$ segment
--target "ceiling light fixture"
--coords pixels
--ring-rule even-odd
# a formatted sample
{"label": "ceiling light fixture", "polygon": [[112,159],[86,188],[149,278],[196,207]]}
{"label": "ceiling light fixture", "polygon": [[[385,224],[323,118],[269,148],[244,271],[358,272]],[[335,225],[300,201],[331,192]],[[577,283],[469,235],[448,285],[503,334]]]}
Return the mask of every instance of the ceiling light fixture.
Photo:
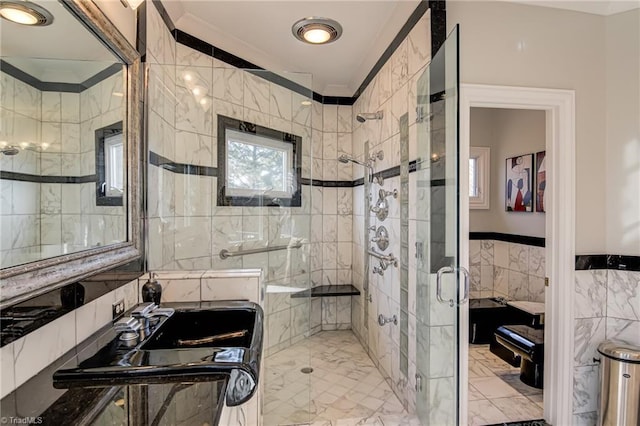
{"label": "ceiling light fixture", "polygon": [[330,43],[338,39],[342,34],[342,28],[340,24],[334,20],[326,18],[316,17],[309,17],[297,21],[292,27],[292,34],[298,39],[306,43],[313,44],[325,44]]}
{"label": "ceiling light fixture", "polygon": [[23,25],[36,26],[46,26],[52,23],[54,19],[52,14],[44,8],[28,1],[0,1],[0,17],[15,23]]}

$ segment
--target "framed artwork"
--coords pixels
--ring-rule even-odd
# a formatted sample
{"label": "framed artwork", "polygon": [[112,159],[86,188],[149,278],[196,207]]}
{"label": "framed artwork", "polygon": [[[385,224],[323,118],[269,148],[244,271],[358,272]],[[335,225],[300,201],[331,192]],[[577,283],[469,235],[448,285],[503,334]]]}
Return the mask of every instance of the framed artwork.
{"label": "framed artwork", "polygon": [[523,212],[533,212],[532,188],[533,166],[533,154],[528,154],[506,159],[506,178],[505,207],[506,211]]}
{"label": "framed artwork", "polygon": [[535,166],[536,168],[536,188],[535,193],[536,191],[535,211],[545,213],[545,199],[546,177],[546,167],[545,163],[546,151],[542,151],[535,154],[536,158]]}

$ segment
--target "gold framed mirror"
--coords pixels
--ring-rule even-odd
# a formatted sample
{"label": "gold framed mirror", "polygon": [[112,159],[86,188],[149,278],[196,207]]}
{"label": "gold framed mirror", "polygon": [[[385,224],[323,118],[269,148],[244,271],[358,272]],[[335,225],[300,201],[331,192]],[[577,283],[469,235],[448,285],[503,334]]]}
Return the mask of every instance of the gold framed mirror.
{"label": "gold framed mirror", "polygon": [[44,1],[40,7],[51,11],[49,21],[39,29],[3,20],[0,70],[2,89],[0,140],[0,308],[138,259],[142,252],[141,220],[142,192],[140,188],[141,177],[142,77],[140,55],[92,0],[66,0],[59,2]]}

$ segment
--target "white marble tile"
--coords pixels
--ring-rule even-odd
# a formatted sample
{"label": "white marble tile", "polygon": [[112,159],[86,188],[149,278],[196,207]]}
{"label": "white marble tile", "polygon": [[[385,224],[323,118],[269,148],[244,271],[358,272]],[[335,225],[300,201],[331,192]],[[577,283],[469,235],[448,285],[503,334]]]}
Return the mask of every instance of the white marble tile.
{"label": "white marble tile", "polygon": [[508,272],[508,280],[509,290],[508,295],[511,300],[519,300],[524,301],[528,300],[529,296],[529,292],[528,277],[526,274],[510,270]]}
{"label": "white marble tile", "polygon": [[211,216],[213,185],[211,177],[205,176],[181,174],[176,174],[175,178],[175,211],[177,216]]}
{"label": "white marble tile", "polygon": [[61,122],[66,123],[80,123],[80,95],[76,93],[61,93]]}
{"label": "white marble tile", "polygon": [[502,412],[504,416],[503,418],[511,422],[516,421],[523,421],[543,418],[543,410],[540,406],[523,396],[517,396],[519,397],[491,399],[491,403],[497,407]]}
{"label": "white marble tile", "polygon": [[509,270],[516,271],[524,273],[528,273],[529,267],[529,246],[519,244],[509,243]]}
{"label": "white marble tile", "polygon": [[267,316],[267,333],[270,348],[271,347],[284,343],[288,343],[291,337],[291,319],[289,310],[287,310],[276,313]]}
{"label": "white marble tile", "polygon": [[312,108],[310,104],[307,105],[307,102],[311,102],[310,97],[299,94],[295,92],[292,92],[292,118],[293,122],[307,126],[311,126],[311,110]]}
{"label": "white marble tile", "polygon": [[164,279],[159,281],[162,286],[162,302],[200,301],[201,287],[200,279]]}
{"label": "white marble tile", "polygon": [[323,215],[322,236],[324,242],[333,242],[337,241],[337,215],[333,215],[325,214]]}
{"label": "white marble tile", "polygon": [[529,301],[545,303],[545,289],[546,291],[545,282],[545,278],[532,275],[529,275]]}
{"label": "white marble tile", "polygon": [[270,91],[270,114],[288,121],[292,121],[292,92],[288,89],[277,84],[269,83]]}
{"label": "white marble tile", "polygon": [[488,399],[511,397],[520,396],[519,392],[497,376],[485,377],[470,378],[469,381],[478,391]]}
{"label": "white marble tile", "polygon": [[637,346],[640,345],[640,321],[634,321],[612,318],[606,318],[606,335],[607,339],[619,340],[624,341]]}
{"label": "white marble tile", "polygon": [[78,344],[82,342],[102,327],[112,320],[112,306],[115,301],[115,292],[110,292],[87,304],[80,307],[75,311],[76,333],[76,341]]}
{"label": "white marble tile", "polygon": [[494,241],[493,246],[493,264],[500,267],[509,269],[510,260],[509,255],[509,243],[500,241]]}
{"label": "white marble tile", "polygon": [[337,243],[329,242],[324,242],[323,245],[323,269],[328,270],[335,270],[337,267]]}
{"label": "white marble tile", "polygon": [[270,103],[269,96],[270,90],[268,81],[258,76],[245,72],[244,75],[244,95],[243,106],[247,108],[269,114]]}
{"label": "white marble tile", "polygon": [[346,269],[350,271],[352,266],[352,244],[349,242],[338,242],[337,245],[337,269]]}
{"label": "white marble tile", "polygon": [[237,278],[201,278],[201,296],[202,300],[248,300],[259,303],[260,296],[259,279],[251,277],[241,277]]}
{"label": "white marble tile", "polygon": [[352,238],[353,228],[352,229],[353,224],[352,215],[337,215],[337,242],[351,242]]}
{"label": "white marble tile", "polygon": [[640,320],[640,272],[630,271],[609,270],[607,284],[607,316],[622,319],[636,321]]}
{"label": "white marble tile", "polygon": [[574,414],[596,411],[598,406],[599,396],[599,366],[585,366],[583,367],[574,367],[574,374],[573,409]]}
{"label": "white marble tile", "polygon": [[[32,332],[14,343],[15,375],[15,383],[16,387],[20,386],[47,366],[71,349],[76,345],[76,328],[75,312],[71,312]],[[43,352],[42,348],[47,348]]]}
{"label": "white marble tile", "polygon": [[406,38],[396,50],[393,55],[391,61],[391,89],[395,92],[406,83],[408,76],[408,41]]}
{"label": "white marble tile", "polygon": [[337,214],[337,188],[323,188],[321,202],[322,200],[322,214]]}
{"label": "white marble tile", "polygon": [[528,273],[535,276],[540,277],[546,277],[546,251],[545,247],[540,247],[530,246],[529,251],[529,260]]}
{"label": "white marble tile", "polygon": [[481,243],[480,252],[480,258],[481,256],[480,263],[483,265],[494,265],[494,242],[491,240],[481,240],[480,245]]}
{"label": "white marble tile", "polygon": [[14,344],[10,343],[0,348],[0,371],[2,379],[0,382],[0,399],[3,398],[15,389],[14,364]]}
{"label": "white marble tile", "polygon": [[589,318],[605,316],[606,312],[607,290],[607,270],[583,270],[575,272],[575,293],[574,306],[576,318]]}
{"label": "white marble tile", "polygon": [[573,415],[573,421],[572,426],[596,426],[598,419],[598,413],[594,411],[595,412],[579,413]]}
{"label": "white marble tile", "polygon": [[41,117],[42,121],[55,122],[61,122],[61,92],[43,92],[41,96],[42,104]]}
{"label": "white marble tile", "polygon": [[177,217],[175,224],[175,259],[184,259],[210,256],[212,248],[211,241],[211,219],[207,217]]}
{"label": "white marble tile", "polygon": [[431,58],[431,40],[429,10],[415,25],[409,34],[407,47],[408,53],[407,57],[408,63],[408,74],[413,75],[425,65]]}
{"label": "white marble tile", "polygon": [[338,155],[338,149],[337,145],[338,141],[336,132],[328,132],[324,131],[322,139],[322,148],[323,146],[322,154],[322,158],[326,160],[330,160],[337,161]]}
{"label": "white marble tile", "polygon": [[597,353],[597,347],[601,342],[605,340],[606,330],[605,318],[585,318],[575,320],[574,349],[574,365],[579,366],[593,365],[597,362],[593,360],[601,356]]}
{"label": "white marble tile", "polygon": [[214,97],[236,105],[242,105],[244,101],[244,86],[243,84],[244,72],[234,68],[214,68],[213,73],[213,95]]}
{"label": "white marble tile", "polygon": [[338,132],[338,105],[322,105],[323,119],[322,131],[326,132]]}
{"label": "white marble tile", "polygon": [[454,375],[455,347],[454,349],[455,334],[452,326],[443,326],[441,327],[430,327],[429,334],[430,338],[429,343],[429,360],[430,366],[429,373],[430,377],[448,377]]}
{"label": "white marble tile", "polygon": [[[340,105],[337,108],[337,132],[352,133],[353,124],[352,111],[352,106]],[[348,151],[350,153],[352,152]]]}
{"label": "white marble tile", "polygon": [[175,136],[175,161],[179,163],[196,165],[213,167],[217,167],[217,144],[216,139],[209,136],[190,132],[180,131],[176,131]]}
{"label": "white marble tile", "polygon": [[[212,135],[212,124],[211,101],[203,105],[199,101],[205,93],[208,94],[211,89],[211,77],[207,75],[201,75],[202,80],[198,85],[191,88],[183,87],[178,85],[175,90],[176,96],[175,119],[175,129],[207,135]],[[193,92],[197,90],[198,96]]]}
{"label": "white marble tile", "polygon": [[116,111],[118,115],[122,114],[121,110],[123,106],[124,98],[123,94],[126,93],[126,88],[123,81],[122,71],[117,73],[104,80],[100,83],[101,97],[101,113],[103,114],[109,111]]}
{"label": "white marble tile", "polygon": [[429,424],[438,425],[450,425],[455,424],[457,406],[458,402],[455,396],[455,387],[453,383],[453,378],[441,378],[437,379],[431,379],[428,381],[429,391],[429,415],[428,413]]}
{"label": "white marble tile", "polygon": [[472,426],[476,426],[490,424],[495,424],[504,421],[504,414],[494,405],[489,400],[483,399],[470,401],[468,407],[468,424]]}

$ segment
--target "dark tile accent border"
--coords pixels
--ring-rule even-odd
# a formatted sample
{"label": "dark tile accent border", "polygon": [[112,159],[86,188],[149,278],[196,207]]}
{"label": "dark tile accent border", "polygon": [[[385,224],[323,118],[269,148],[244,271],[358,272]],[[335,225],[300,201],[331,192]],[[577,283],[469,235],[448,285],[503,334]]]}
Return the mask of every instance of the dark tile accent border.
{"label": "dark tile accent border", "polygon": [[44,82],[36,78],[3,60],[0,60],[0,70],[8,75],[21,81],[43,92],[53,92],[80,93],[107,78],[122,70],[123,65],[116,63],[109,66],[83,82],[78,84],[74,83]]}
{"label": "dark tile accent border", "polygon": [[428,3],[431,10],[431,51],[433,56],[433,52],[437,52],[444,43],[447,37],[446,28],[446,0],[429,0]]}
{"label": "dark tile accent border", "polygon": [[141,56],[141,61],[146,63],[146,46],[147,24],[146,14],[147,10],[147,2],[142,2],[136,11],[136,19],[137,23],[136,28],[136,49]]}
{"label": "dark tile accent border", "polygon": [[[65,314],[74,310],[140,277],[143,272],[122,272],[111,271],[97,274],[86,279],[53,290],[36,297],[0,310],[2,333],[0,339],[0,347],[18,339],[49,323]],[[41,312],[36,313],[35,309]]]}
{"label": "dark tile accent border", "polygon": [[576,255],[575,270],[620,270],[640,272],[640,256],[615,255],[599,254],[593,255]]}
{"label": "dark tile accent border", "polygon": [[[330,96],[325,96],[313,91],[235,55],[218,48],[211,44],[176,28],[166,10],[162,4],[161,0],[151,0],[177,43],[182,44],[238,68],[260,71],[257,75],[275,84],[280,85],[304,96],[309,96],[315,101],[327,105],[353,105],[358,98],[367,87],[376,75],[406,37],[415,25],[430,7],[442,8],[441,13],[437,12],[438,22],[443,21],[442,25],[438,26],[438,31],[443,31],[442,43],[446,35],[446,15],[444,15],[444,1],[433,1],[421,0],[419,4],[371,70],[352,97]],[[142,37],[138,33],[138,44],[139,52],[144,57],[144,53],[140,49],[140,41]],[[141,27],[140,23],[143,19],[138,13],[138,26]],[[432,13],[432,33],[434,26],[434,18]],[[435,36],[432,35],[432,44]]]}
{"label": "dark tile accent border", "polygon": [[500,423],[489,426],[551,426],[545,421],[541,419],[540,420],[536,420],[520,421],[516,422]]}
{"label": "dark tile accent border", "polygon": [[640,256],[614,255],[607,255],[607,261],[608,269],[622,270],[635,271],[640,271]]}
{"label": "dark tile accent border", "polygon": [[469,240],[495,240],[539,247],[545,247],[545,238],[526,236],[511,234],[500,233],[492,232],[469,232]]}
{"label": "dark tile accent border", "polygon": [[177,174],[197,175],[204,176],[217,177],[218,173],[218,169],[214,167],[202,166],[179,163],[174,162],[160,155],[150,151],[149,154],[149,164],[162,168]]}
{"label": "dark tile accent border", "polygon": [[0,179],[15,181],[38,183],[55,184],[72,184],[93,183],[97,181],[97,175],[77,176],[44,176],[21,173],[5,171],[0,171]]}

